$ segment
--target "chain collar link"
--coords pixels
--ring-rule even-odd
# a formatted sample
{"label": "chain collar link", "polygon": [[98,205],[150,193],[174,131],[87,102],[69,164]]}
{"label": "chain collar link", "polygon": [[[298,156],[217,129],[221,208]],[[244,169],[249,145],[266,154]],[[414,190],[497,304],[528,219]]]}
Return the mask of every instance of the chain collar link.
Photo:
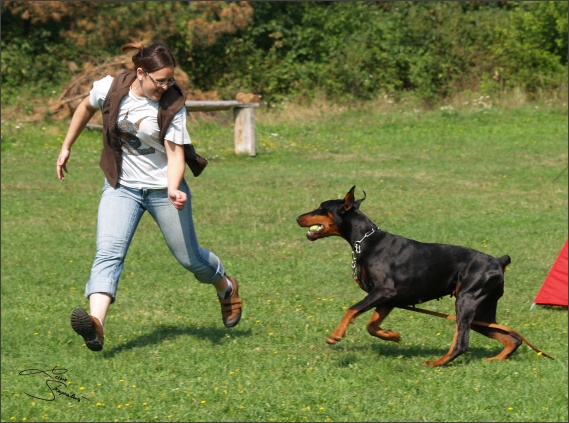
{"label": "chain collar link", "polygon": [[365,233],[365,235],[358,241],[354,242],[354,247],[352,251],[352,264],[353,276],[355,277],[357,273],[356,254],[360,254],[361,252],[361,244],[364,240],[372,235],[378,228],[376,227]]}

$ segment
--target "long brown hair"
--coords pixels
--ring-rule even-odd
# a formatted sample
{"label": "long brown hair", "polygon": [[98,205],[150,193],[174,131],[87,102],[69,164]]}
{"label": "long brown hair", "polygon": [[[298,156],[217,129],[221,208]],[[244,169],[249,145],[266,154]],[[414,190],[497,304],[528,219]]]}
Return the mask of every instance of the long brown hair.
{"label": "long brown hair", "polygon": [[120,48],[124,52],[131,50],[138,50],[138,52],[131,57],[134,65],[134,69],[140,68],[149,73],[157,71],[166,67],[176,67],[176,62],[169,48],[164,43],[155,43],[145,48],[142,42],[133,42],[124,45]]}

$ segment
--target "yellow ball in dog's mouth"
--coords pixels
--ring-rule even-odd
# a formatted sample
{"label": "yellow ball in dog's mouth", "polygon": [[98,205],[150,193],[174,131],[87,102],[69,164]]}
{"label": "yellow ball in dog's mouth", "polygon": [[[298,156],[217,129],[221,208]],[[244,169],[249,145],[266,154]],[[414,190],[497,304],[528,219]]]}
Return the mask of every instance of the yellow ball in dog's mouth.
{"label": "yellow ball in dog's mouth", "polygon": [[321,226],[322,225],[313,225],[309,227],[309,231],[311,232],[315,232],[319,230]]}

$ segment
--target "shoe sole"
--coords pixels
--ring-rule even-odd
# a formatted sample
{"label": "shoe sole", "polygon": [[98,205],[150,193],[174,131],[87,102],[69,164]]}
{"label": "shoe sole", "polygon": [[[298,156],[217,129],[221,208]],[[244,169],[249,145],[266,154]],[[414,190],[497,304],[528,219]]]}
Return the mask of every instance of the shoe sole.
{"label": "shoe sole", "polygon": [[93,326],[93,321],[87,312],[84,309],[78,308],[71,313],[71,327],[76,333],[83,337],[85,343],[88,348],[93,351],[99,351],[103,349],[103,344],[97,332]]}
{"label": "shoe sole", "polygon": [[225,327],[230,328],[236,326],[239,322],[241,318],[241,314],[239,314],[238,317],[230,321],[225,321],[224,323]]}

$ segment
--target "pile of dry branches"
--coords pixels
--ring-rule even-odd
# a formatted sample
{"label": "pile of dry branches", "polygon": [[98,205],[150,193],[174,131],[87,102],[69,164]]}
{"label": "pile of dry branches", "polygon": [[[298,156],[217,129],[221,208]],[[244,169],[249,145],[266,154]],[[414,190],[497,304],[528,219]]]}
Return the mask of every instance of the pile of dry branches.
{"label": "pile of dry branches", "polygon": [[[123,72],[132,71],[133,67],[130,53],[125,55],[117,56],[99,65],[88,64],[84,67],[83,72],[75,77],[70,84],[65,87],[61,95],[54,101],[48,104],[49,111],[54,118],[68,118],[73,114],[76,108],[83,99],[88,96],[94,82],[108,75],[115,76]],[[185,72],[176,66],[174,76],[178,84],[187,94],[188,99],[199,100],[217,100],[217,91],[203,92],[194,89],[189,77]],[[96,114],[91,123],[97,123],[97,119],[100,119],[100,114]]]}

